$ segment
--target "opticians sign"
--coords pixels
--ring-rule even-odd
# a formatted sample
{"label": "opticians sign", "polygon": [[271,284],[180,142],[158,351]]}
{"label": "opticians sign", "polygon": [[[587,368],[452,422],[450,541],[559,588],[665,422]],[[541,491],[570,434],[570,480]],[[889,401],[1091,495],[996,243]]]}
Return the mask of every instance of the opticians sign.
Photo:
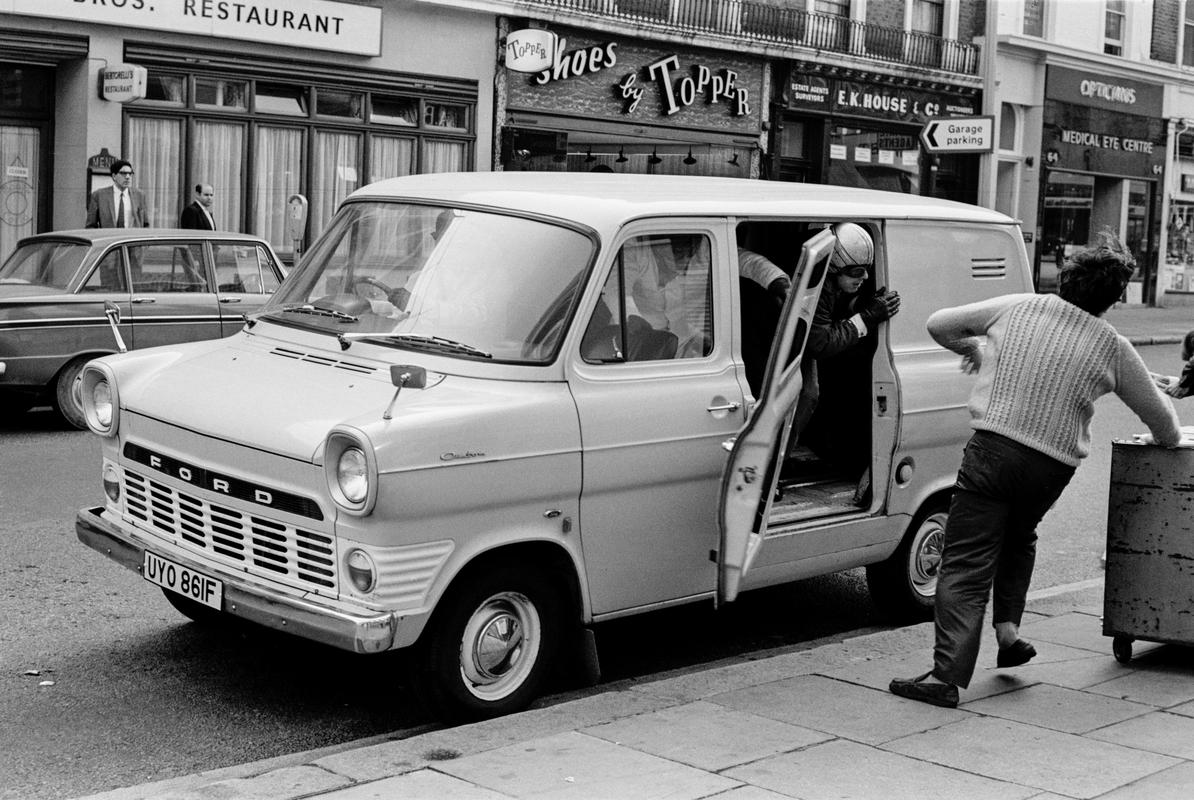
{"label": "opticians sign", "polygon": [[90,24],[107,25],[236,39],[372,56],[381,55],[381,8],[324,0],[0,0],[0,12],[46,18],[61,19]]}

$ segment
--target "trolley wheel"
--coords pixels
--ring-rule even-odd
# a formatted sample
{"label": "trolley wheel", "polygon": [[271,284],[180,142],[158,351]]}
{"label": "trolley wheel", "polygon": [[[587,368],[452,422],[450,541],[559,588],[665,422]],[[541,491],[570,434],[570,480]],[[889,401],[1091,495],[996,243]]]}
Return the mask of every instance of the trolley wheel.
{"label": "trolley wheel", "polygon": [[1133,640],[1130,636],[1116,635],[1113,639],[1113,654],[1117,661],[1123,664],[1127,664],[1131,661],[1133,653]]}

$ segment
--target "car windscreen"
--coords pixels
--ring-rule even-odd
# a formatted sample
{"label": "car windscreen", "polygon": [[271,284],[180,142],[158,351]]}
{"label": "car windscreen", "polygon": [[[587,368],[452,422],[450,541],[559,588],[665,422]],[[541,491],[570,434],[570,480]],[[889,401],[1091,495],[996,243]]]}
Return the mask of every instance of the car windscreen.
{"label": "car windscreen", "polygon": [[65,291],[90,249],[90,245],[80,242],[40,241],[20,245],[0,267],[0,284],[30,285]]}
{"label": "car windscreen", "polygon": [[521,363],[547,363],[554,359],[594,256],[595,242],[583,232],[543,220],[473,209],[394,202],[368,202],[347,204],[263,310],[263,315],[281,323],[322,330],[341,337],[342,344],[363,339],[384,345],[457,357]]}

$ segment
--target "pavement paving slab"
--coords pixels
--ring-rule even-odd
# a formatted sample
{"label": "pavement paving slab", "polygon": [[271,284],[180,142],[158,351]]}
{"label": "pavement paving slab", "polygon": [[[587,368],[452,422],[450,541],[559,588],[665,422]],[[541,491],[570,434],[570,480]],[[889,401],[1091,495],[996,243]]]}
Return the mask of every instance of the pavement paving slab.
{"label": "pavement paving slab", "polygon": [[1135,717],[1141,717],[1155,710],[1152,706],[1111,698],[1047,684],[1035,684],[1018,690],[964,704],[967,711],[1025,723],[1062,732],[1080,734],[1113,725]]}
{"label": "pavement paving slab", "polygon": [[[1163,711],[1158,711],[1123,721],[1088,733],[1093,738],[1138,749],[1194,761],[1194,718],[1173,714]],[[1194,796],[1194,783],[1190,788],[1191,796]]]}
{"label": "pavement paving slab", "polygon": [[1146,777],[1139,781],[1130,785],[1121,787],[1100,797],[1099,800],[1189,800],[1194,786],[1194,764],[1187,762]]}

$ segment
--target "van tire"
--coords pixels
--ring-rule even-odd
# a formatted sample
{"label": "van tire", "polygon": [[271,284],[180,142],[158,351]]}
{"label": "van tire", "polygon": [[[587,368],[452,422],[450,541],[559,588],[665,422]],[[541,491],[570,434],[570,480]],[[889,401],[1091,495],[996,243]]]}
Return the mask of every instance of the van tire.
{"label": "van tire", "polygon": [[900,620],[923,621],[932,617],[945,528],[949,509],[948,499],[938,499],[929,502],[916,516],[896,551],[885,561],[867,566],[866,571],[868,587],[874,604],[885,612]]}
{"label": "van tire", "polygon": [[68,423],[76,428],[86,430],[87,426],[86,418],[82,406],[79,392],[82,370],[92,357],[79,357],[68,363],[60,372],[55,383],[55,408],[61,417]]}
{"label": "van tire", "polygon": [[534,563],[516,566],[506,562],[459,577],[432,619],[415,668],[415,689],[437,715],[455,722],[492,718],[525,709],[537,696],[555,660],[564,633],[564,596],[558,585],[535,571]]}

